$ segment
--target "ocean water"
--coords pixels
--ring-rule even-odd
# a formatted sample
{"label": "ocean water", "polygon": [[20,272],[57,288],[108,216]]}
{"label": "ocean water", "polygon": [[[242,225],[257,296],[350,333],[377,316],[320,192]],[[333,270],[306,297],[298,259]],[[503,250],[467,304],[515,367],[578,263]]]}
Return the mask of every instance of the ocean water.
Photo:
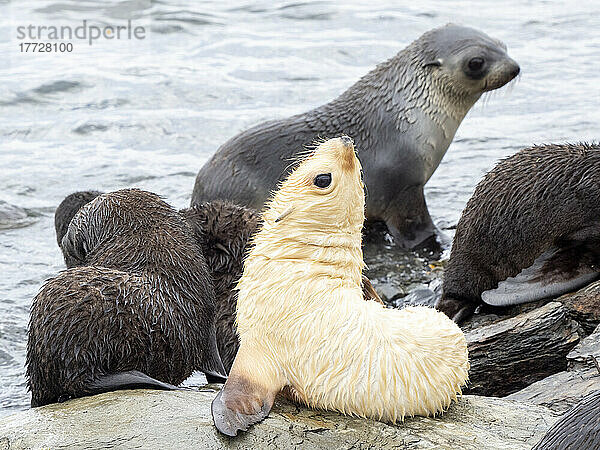
{"label": "ocean water", "polygon": [[[465,1],[378,2],[218,1],[185,2],[172,0],[156,2],[138,0],[108,1],[36,1],[0,2],[0,416],[29,407],[24,375],[24,363],[30,302],[43,282],[65,267],[54,238],[53,209],[70,192],[87,189],[108,190],[134,186],[160,193],[176,207],[188,206],[196,172],[219,145],[236,133],[263,120],[291,115],[330,101],[378,63],[390,57],[427,30],[451,22],[472,26],[506,42],[510,55],[520,63],[522,75],[511,85],[485,96],[466,117],[438,170],[425,188],[433,219],[443,229],[455,224],[477,181],[497,160],[533,143],[598,140],[600,119],[600,77],[597,63],[600,59],[600,2],[588,0],[575,2]],[[19,27],[80,26],[85,19],[90,26],[125,26],[144,27],[144,39],[74,40],[71,53],[22,53],[19,45],[32,39],[19,39]],[[407,285],[423,276],[426,265],[411,255],[398,255],[411,268],[403,279]]]}

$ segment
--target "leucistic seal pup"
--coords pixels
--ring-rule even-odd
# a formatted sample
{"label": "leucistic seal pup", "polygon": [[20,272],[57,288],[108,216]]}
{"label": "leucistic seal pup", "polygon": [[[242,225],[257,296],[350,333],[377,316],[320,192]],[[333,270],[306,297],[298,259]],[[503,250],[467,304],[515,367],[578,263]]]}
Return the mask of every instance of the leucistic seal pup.
{"label": "leucistic seal pup", "polygon": [[465,337],[457,325],[443,314],[427,307],[409,307],[402,310],[387,309],[377,302],[362,300],[361,275],[364,265],[361,244],[365,200],[360,165],[350,138],[342,137],[321,143],[286,179],[267,205],[260,230],[253,240],[238,287],[237,320],[240,346],[227,381],[212,403],[212,413],[215,425],[223,433],[231,436],[266,417],[278,392],[287,386],[295,399],[310,406],[390,422],[402,421],[405,416],[439,414],[456,398],[467,379],[469,366]]}
{"label": "leucistic seal pup", "polygon": [[459,323],[468,318],[482,301],[492,306],[507,306],[557,296],[583,286],[599,277],[600,251],[600,145],[584,143],[536,146],[522,150],[497,164],[477,186],[458,223],[450,258],[444,274],[443,293],[437,308]]}
{"label": "leucistic seal pup", "polygon": [[182,382],[196,370],[225,375],[217,349],[214,320],[214,292],[204,258],[191,230],[180,214],[155,194],[135,189],[127,189],[98,196],[80,209],[71,220],[61,246],[72,267],[48,281],[33,300],[27,347],[27,383],[32,395],[31,405],[36,406],[112,390],[139,387],[169,389]]}
{"label": "leucistic seal pup", "polygon": [[372,221],[384,221],[397,244],[407,248],[419,247],[434,236],[435,228],[426,205],[423,188],[440,163],[464,117],[483,93],[500,88],[516,77],[520,70],[519,65],[507,55],[505,44],[475,29],[451,24],[428,31],[395,56],[379,65],[334,100],[305,113],[259,124],[235,136],[222,145],[198,173],[192,197],[192,205],[215,199],[229,199],[239,204],[260,209],[278,182],[287,176],[290,161],[298,151],[319,137],[331,137],[345,133],[355,138],[364,170],[364,181],[367,187],[366,217]]}

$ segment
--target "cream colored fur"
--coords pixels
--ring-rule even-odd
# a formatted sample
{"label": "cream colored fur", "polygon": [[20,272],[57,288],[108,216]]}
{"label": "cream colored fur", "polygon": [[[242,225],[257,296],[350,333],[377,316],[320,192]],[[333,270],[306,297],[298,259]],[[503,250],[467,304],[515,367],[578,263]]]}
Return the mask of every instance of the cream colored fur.
{"label": "cream colored fur", "polygon": [[[235,367],[262,386],[290,385],[300,400],[311,406],[391,422],[402,420],[407,415],[430,415],[440,412],[456,398],[468,377],[469,364],[465,337],[457,325],[441,313],[427,307],[411,307],[400,310],[387,309],[377,302],[362,300],[361,275],[364,265],[361,244],[361,231],[364,219],[364,193],[359,164],[352,146],[339,139],[332,139],[320,145],[281,185],[264,212],[264,225],[255,238],[238,285],[239,292],[237,322],[241,345]],[[313,185],[314,176],[323,173],[332,173],[332,182],[329,188],[321,189]]]}

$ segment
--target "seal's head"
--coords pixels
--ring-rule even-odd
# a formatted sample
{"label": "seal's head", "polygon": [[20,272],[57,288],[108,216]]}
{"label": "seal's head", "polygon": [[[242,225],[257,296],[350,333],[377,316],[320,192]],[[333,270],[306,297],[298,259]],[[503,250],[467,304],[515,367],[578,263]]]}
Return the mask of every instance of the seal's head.
{"label": "seal's head", "polygon": [[94,265],[115,268],[133,270],[172,256],[167,252],[161,252],[156,249],[177,245],[182,246],[187,245],[198,246],[193,240],[187,226],[176,211],[156,194],[138,189],[124,189],[98,196],[80,208],[70,222],[68,229],[61,241],[61,246],[67,267],[84,266],[94,260]]}
{"label": "seal's head", "polygon": [[514,79],[520,72],[520,66],[506,54],[507,49],[504,43],[485,34],[475,29],[452,24],[448,24],[424,34],[415,44],[426,51],[419,53],[426,58],[422,62],[423,67],[431,71],[431,75],[438,86],[453,90],[460,96],[474,97],[475,102],[482,93],[499,88]]}
{"label": "seal's head", "polygon": [[365,200],[360,163],[355,153],[352,139],[345,136],[321,142],[297,167],[284,182],[268,204],[263,216],[265,229],[276,225],[280,229],[285,222],[285,228],[299,227],[304,230],[308,228],[315,232],[331,232],[332,228],[339,230],[345,229],[350,232],[361,231],[364,219],[364,206]]}

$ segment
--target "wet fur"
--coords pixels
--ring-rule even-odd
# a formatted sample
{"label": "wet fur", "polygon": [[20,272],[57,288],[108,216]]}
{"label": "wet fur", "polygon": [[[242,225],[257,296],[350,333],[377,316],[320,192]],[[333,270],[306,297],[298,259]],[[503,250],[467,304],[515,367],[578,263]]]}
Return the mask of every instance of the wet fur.
{"label": "wet fur", "polygon": [[196,370],[218,370],[214,323],[214,293],[205,260],[191,230],[180,214],[154,194],[134,189],[129,189],[101,195],[85,205],[75,214],[62,241],[62,249],[71,267],[46,283],[34,299],[32,305],[27,348],[27,382],[32,395],[32,406],[39,406],[63,399],[88,395],[107,388],[101,379],[110,374],[138,371],[150,377],[172,385],[178,385]]}
{"label": "wet fur", "polygon": [[[216,427],[225,434],[233,435],[265,417],[275,395],[285,387],[290,387],[296,400],[311,406],[391,422],[402,421],[405,416],[438,414],[456,398],[467,379],[469,367],[465,337],[459,328],[444,315],[430,308],[385,309],[380,303],[363,301],[361,231],[364,219],[364,194],[360,174],[360,165],[352,149],[335,139],[325,143],[294,171],[275,194],[264,212],[262,228],[253,240],[238,287],[237,321],[240,344],[229,378],[212,406]],[[311,188],[314,174],[331,172],[336,183],[329,192]],[[281,221],[276,220],[290,206],[294,210]]]}
{"label": "wet fur", "polygon": [[[199,171],[192,196],[192,205],[208,200],[229,199],[237,203],[260,209],[280,180],[286,177],[293,165],[289,164],[302,149],[319,137],[330,137],[345,133],[354,139],[363,165],[365,182],[368,188],[366,213],[369,220],[384,221],[398,244],[408,248],[415,247],[433,235],[435,229],[426,206],[423,187],[439,164],[464,116],[484,92],[500,87],[514,78],[518,66],[506,54],[504,44],[474,29],[449,24],[426,33],[392,58],[379,65],[333,101],[305,113],[256,125],[225,142]],[[489,68],[480,80],[468,79],[463,75],[464,59],[471,55],[483,53],[489,61]]]}
{"label": "wet fur", "polygon": [[437,308],[460,322],[468,317],[481,302],[481,292],[496,288],[501,280],[514,276],[533,264],[534,260],[551,247],[561,248],[560,258],[553,259],[544,269],[547,273],[558,270],[565,273],[576,269],[579,264],[593,265],[600,263],[600,145],[583,144],[544,145],[525,149],[503,160],[482,179],[465,208],[458,224],[450,258],[444,274],[443,294]]}
{"label": "wet fur", "polygon": [[62,239],[66,233],[71,220],[81,207],[102,194],[102,192],[96,191],[79,191],[69,195],[60,203],[55,212],[55,227],[57,242],[60,248]]}
{"label": "wet fur", "polygon": [[[200,245],[213,281],[216,301],[215,308],[215,318],[218,349],[226,372],[229,373],[239,346],[239,340],[235,323],[235,313],[237,301],[237,292],[235,286],[242,274],[243,262],[251,237],[257,232],[261,221],[260,214],[252,209],[236,205],[230,202],[217,200],[210,202],[206,202],[180,211],[192,230],[197,243]],[[60,230],[66,229],[65,224],[69,224],[73,215],[77,212],[79,208],[100,194],[94,191],[74,193],[66,197],[61,206],[67,204],[72,205],[69,209],[60,207],[56,210],[55,217],[57,240],[62,240],[63,235],[59,235]],[[368,279],[363,276],[363,293],[365,300],[372,300],[384,304]],[[76,262],[69,261],[69,256],[65,255],[67,267]],[[212,381],[214,377],[206,376]]]}
{"label": "wet fur", "polygon": [[200,204],[181,211],[183,215],[194,230],[197,239],[206,258],[208,266],[212,276],[217,301],[215,315],[218,348],[226,371],[229,372],[239,346],[237,331],[235,324],[235,313],[237,301],[237,293],[234,289],[242,273],[244,259],[249,241],[258,228],[260,221],[260,216],[256,211],[227,202],[215,201]]}

